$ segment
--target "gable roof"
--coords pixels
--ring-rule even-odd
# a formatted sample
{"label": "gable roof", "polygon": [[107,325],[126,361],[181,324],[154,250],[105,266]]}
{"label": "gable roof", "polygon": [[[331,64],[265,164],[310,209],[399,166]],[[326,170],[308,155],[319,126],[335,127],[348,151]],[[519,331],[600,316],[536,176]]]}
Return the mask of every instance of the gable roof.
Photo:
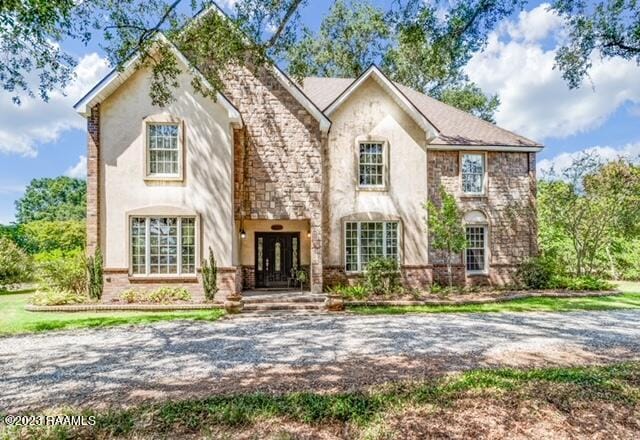
{"label": "gable roof", "polygon": [[[480,147],[485,150],[540,151],[543,146],[536,142],[499,127],[465,112],[398,83],[393,83],[404,96],[424,115],[428,116],[430,122],[437,128],[438,135],[426,146],[431,149],[448,149],[469,150]],[[309,77],[304,79],[303,90],[320,108],[326,109],[342,95],[355,84],[356,79],[350,78],[333,78]]]}
{"label": "gable roof", "polygon": [[[114,92],[129,78],[133,75],[137,69],[140,55],[137,53],[124,63],[120,70],[114,69],[108,74],[74,105],[74,109],[81,115],[86,117],[89,113],[92,107],[102,102],[106,99]],[[215,90],[209,82],[163,34],[157,33],[153,38],[159,43],[167,44],[178,60],[191,70],[193,74],[197,76],[201,84],[210,90]],[[242,126],[242,119],[239,111],[222,93],[216,92],[216,99],[227,111],[232,122],[238,126]]]}
{"label": "gable roof", "polygon": [[401,90],[381,72],[377,66],[371,65],[364,73],[354,80],[332,100],[329,105],[324,108],[324,112],[328,117],[335,111],[366,81],[371,78],[379,84],[406,113],[425,131],[428,140],[432,140],[438,136],[438,130],[434,124],[419,110],[411,100],[409,100]]}

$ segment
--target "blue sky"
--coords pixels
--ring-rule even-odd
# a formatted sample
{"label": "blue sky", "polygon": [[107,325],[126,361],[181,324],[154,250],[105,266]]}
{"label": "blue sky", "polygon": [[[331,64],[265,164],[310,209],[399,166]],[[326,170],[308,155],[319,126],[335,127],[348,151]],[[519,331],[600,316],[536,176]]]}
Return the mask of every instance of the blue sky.
{"label": "blue sky", "polygon": [[[499,125],[544,143],[546,148],[538,157],[539,169],[545,170],[553,163],[559,166],[567,164],[575,153],[585,150],[596,150],[609,159],[621,154],[635,157],[640,154],[640,68],[633,61],[594,59],[590,80],[577,90],[569,90],[553,66],[554,51],[563,37],[562,21],[546,9],[546,4],[530,3],[525,11],[502,22],[491,35],[486,49],[472,59],[467,68],[467,74],[487,92],[499,94],[501,105],[496,116]],[[81,177],[85,174],[86,135],[84,120],[72,110],[73,103],[93,86],[109,69],[97,42],[93,42],[88,48],[72,42],[64,47],[78,57],[77,79],[66,91],[66,97],[59,93],[53,95],[49,103],[25,100],[19,108],[11,103],[9,94],[0,91],[0,224],[14,221],[14,201],[22,195],[25,187],[32,178],[59,176],[63,174]],[[332,2],[314,0],[302,11],[303,20],[310,28],[316,28]],[[222,1],[229,5],[233,0]],[[384,4],[382,0],[373,3]]]}

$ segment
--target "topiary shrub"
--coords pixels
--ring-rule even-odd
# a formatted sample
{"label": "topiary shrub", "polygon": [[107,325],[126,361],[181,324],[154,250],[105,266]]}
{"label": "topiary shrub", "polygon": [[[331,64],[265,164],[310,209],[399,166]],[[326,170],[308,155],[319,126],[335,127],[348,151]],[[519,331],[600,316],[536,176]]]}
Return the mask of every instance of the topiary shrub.
{"label": "topiary shrub", "polygon": [[371,294],[376,294],[391,295],[399,292],[401,287],[400,278],[401,275],[399,270],[397,260],[388,258],[374,258],[367,263],[365,274],[365,285]]}
{"label": "topiary shrub", "polygon": [[87,258],[86,262],[88,293],[89,297],[95,300],[100,300],[102,295],[104,282],[103,277],[103,258],[100,248],[95,248],[94,256]]}
{"label": "topiary shrub", "polygon": [[60,305],[79,304],[85,303],[88,299],[86,295],[68,291],[43,290],[39,290],[30,298],[30,303],[35,305],[50,306]]}
{"label": "topiary shrub", "polygon": [[36,255],[37,278],[43,290],[50,290],[64,292],[72,292],[76,294],[82,295],[86,294],[87,286],[86,261],[82,249],[70,252],[55,251],[43,253]]}
{"label": "topiary shrub", "polygon": [[544,256],[538,256],[529,259],[521,264],[516,271],[515,277],[519,284],[525,288],[530,289],[546,289],[552,287],[551,283],[554,275],[554,265],[552,261]]}
{"label": "topiary shrub", "polygon": [[8,237],[0,237],[0,290],[2,290],[30,280],[32,276],[33,266],[31,258],[22,250]]}
{"label": "topiary shrub", "polygon": [[153,291],[147,295],[148,301],[158,303],[162,303],[164,304],[176,301],[187,301],[191,300],[191,295],[186,288],[178,287],[166,287],[161,287]]}
{"label": "topiary shrub", "polygon": [[209,259],[202,262],[202,280],[205,298],[208,301],[214,301],[216,293],[218,292],[217,281],[217,263],[215,257],[211,248],[209,248]]}

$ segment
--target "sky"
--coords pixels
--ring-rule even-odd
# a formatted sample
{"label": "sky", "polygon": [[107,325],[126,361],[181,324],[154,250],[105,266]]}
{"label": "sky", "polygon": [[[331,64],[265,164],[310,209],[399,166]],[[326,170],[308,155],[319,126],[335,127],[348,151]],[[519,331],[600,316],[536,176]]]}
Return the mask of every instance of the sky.
{"label": "sky", "polygon": [[[564,34],[561,18],[549,11],[547,3],[529,3],[527,9],[501,22],[491,34],[486,49],[475,55],[466,67],[467,75],[487,93],[497,94],[502,102],[495,116],[498,125],[545,144],[545,148],[538,156],[538,171],[542,172],[554,164],[558,169],[569,164],[574,156],[584,151],[596,151],[610,160],[623,154],[634,159],[640,155],[640,68],[635,62],[618,59],[603,60],[594,56],[590,76],[579,89],[570,90],[554,67],[554,55]],[[13,104],[9,93],[0,90],[0,225],[14,221],[15,203],[32,179],[65,175],[81,178],[86,177],[86,123],[71,106],[109,71],[109,65],[98,44],[94,41],[88,48],[73,42],[63,46],[78,59],[76,78],[64,92],[54,92],[48,103],[24,98],[20,107]],[[302,12],[303,22],[312,29],[316,28],[332,2],[313,0]],[[223,4],[228,7],[234,0],[223,0]],[[375,0],[379,4],[384,4],[384,0]]]}

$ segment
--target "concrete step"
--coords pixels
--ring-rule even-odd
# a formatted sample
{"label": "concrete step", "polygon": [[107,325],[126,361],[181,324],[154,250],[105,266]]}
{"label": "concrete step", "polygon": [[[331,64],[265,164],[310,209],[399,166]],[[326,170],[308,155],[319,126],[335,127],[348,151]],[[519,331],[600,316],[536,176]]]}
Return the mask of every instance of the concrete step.
{"label": "concrete step", "polygon": [[243,296],[243,300],[245,304],[274,303],[323,303],[326,297],[325,295],[317,294],[301,294],[276,294],[272,295],[268,294],[261,295]]}
{"label": "concrete step", "polygon": [[257,312],[280,311],[324,311],[324,302],[274,302],[252,303],[246,303],[246,301],[242,312]]}

